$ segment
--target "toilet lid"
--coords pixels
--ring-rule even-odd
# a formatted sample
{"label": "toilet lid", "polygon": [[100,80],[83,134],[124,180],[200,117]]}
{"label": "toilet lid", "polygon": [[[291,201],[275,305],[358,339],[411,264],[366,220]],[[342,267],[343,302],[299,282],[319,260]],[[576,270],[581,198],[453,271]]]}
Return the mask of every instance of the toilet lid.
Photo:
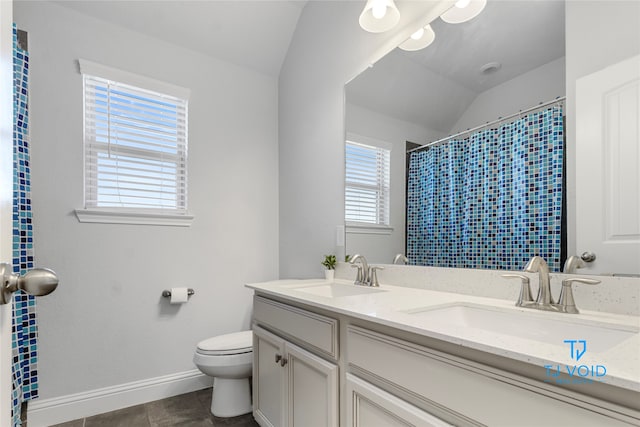
{"label": "toilet lid", "polygon": [[252,331],[248,330],[214,337],[202,341],[197,344],[197,351],[203,354],[214,355],[224,355],[246,353],[252,351],[253,338],[252,337]]}

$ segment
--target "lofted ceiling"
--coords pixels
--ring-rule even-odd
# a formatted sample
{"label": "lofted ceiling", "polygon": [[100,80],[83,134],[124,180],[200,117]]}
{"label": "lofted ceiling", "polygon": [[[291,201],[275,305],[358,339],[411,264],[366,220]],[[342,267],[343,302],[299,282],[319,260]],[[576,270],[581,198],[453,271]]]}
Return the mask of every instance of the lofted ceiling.
{"label": "lofted ceiling", "polygon": [[[532,69],[564,56],[564,0],[489,0],[485,9],[480,15],[467,23],[452,25],[438,19],[431,24],[436,34],[436,41],[427,48],[414,53],[395,49],[346,86],[348,101],[389,116],[424,125],[432,129],[447,132],[478,94]],[[59,5],[149,36],[211,56],[250,68],[271,76],[278,76],[306,0],[52,0]],[[502,63],[498,72],[487,74],[481,72],[479,67],[490,62]]]}
{"label": "lofted ceiling", "polygon": [[[346,86],[347,102],[396,118],[421,125],[447,134],[463,113],[480,93],[538,67],[564,56],[565,49],[564,0],[489,0],[485,9],[479,16],[466,23],[452,25],[438,19],[431,24],[437,36],[433,44],[422,50],[411,53],[396,48]],[[482,73],[481,66],[492,62],[500,63],[501,67],[494,73]]]}
{"label": "lofted ceiling", "polygon": [[158,0],[113,0],[109,1],[97,0],[56,0],[57,4],[96,18],[107,21],[131,30],[217,58],[248,67],[268,75],[277,76],[284,60],[301,12],[307,0],[266,0],[256,1],[190,0],[186,1]]}

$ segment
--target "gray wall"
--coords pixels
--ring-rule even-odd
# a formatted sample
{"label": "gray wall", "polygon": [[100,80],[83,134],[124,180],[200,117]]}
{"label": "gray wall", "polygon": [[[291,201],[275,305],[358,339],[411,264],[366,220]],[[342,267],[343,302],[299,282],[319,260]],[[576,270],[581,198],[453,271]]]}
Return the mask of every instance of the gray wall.
{"label": "gray wall", "polygon": [[[60,285],[54,294],[38,300],[40,356],[38,361],[41,397],[48,398],[196,369],[191,359],[198,340],[249,327],[251,310],[251,292],[243,287],[244,283],[273,279],[278,277],[277,79],[193,52],[82,15],[51,2],[15,2],[14,15],[18,27],[28,31],[31,60],[31,113],[32,173],[36,264],[52,268],[60,275]],[[83,206],[82,82],[76,59],[83,58],[192,89],[189,110],[189,210],[196,216],[191,228],[78,223],[72,211]],[[196,293],[186,305],[170,307],[160,295],[163,289],[178,286],[194,287]]]}
{"label": "gray wall", "polygon": [[449,133],[454,134],[495,120],[501,117],[505,117],[543,102],[550,101],[558,97],[565,96],[565,58],[562,57],[534,69],[515,78],[479,94],[458,120]]}
{"label": "gray wall", "polygon": [[406,141],[421,143],[443,137],[441,133],[413,123],[401,120],[355,105],[346,103],[346,132],[383,141],[392,144],[390,176],[391,185],[390,192],[390,227],[394,229],[388,234],[357,233],[351,232],[347,227],[346,240],[346,253],[352,255],[358,253],[364,254],[368,261],[378,263],[391,263],[395,255],[399,253],[405,253],[406,183]]}
{"label": "gray wall", "polygon": [[[421,2],[397,2],[402,18],[396,30],[383,34],[372,34],[364,31],[356,24],[364,3],[319,1],[308,3],[301,15],[279,78],[279,108],[280,242],[280,274],[282,278],[302,277],[319,277],[322,273],[321,260],[324,253],[339,253],[345,249],[336,247],[336,227],[344,224],[344,84],[412,34],[416,29],[440,15],[450,4],[431,1]],[[438,3],[439,10],[428,13]]]}

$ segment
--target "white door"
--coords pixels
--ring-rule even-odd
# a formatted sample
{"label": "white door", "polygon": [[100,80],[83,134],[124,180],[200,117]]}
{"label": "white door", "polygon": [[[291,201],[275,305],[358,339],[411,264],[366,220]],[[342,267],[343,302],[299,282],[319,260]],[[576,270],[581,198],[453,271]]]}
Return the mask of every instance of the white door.
{"label": "white door", "polygon": [[299,427],[334,427],[339,425],[338,396],[338,368],[336,364],[328,362],[321,358],[293,344],[286,342],[285,346],[288,366],[288,405],[287,416],[289,420],[288,426]]}
{"label": "white door", "polygon": [[[12,256],[12,218],[13,162],[13,66],[12,26],[12,1],[0,1],[0,262],[11,262]],[[11,304],[0,305],[0,427],[6,427],[10,425],[11,397]]]}
{"label": "white door", "polygon": [[285,425],[286,383],[286,372],[283,368],[284,365],[282,361],[285,357],[284,340],[277,336],[257,326],[253,328],[254,337],[253,344],[254,361],[253,366],[253,411],[255,419],[263,427],[280,427]]}
{"label": "white door", "polygon": [[589,273],[603,273],[640,274],[640,56],[636,56],[579,79],[576,83],[576,157],[576,244],[578,253],[591,252],[596,255],[596,260],[588,265]]}

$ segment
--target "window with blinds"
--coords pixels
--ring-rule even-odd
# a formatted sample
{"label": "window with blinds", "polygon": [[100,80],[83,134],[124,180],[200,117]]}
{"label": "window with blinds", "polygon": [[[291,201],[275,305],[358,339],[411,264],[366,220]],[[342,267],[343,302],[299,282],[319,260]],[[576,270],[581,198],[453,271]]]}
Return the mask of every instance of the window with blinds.
{"label": "window with blinds", "polygon": [[389,225],[390,183],[390,150],[351,141],[346,141],[346,175],[345,198],[345,221],[350,222],[383,225]]}
{"label": "window with blinds", "polygon": [[[146,78],[115,70],[95,64],[81,62],[84,86],[84,139],[85,161],[85,209],[93,208],[178,214],[186,214],[187,204],[187,99],[115,80],[104,74],[122,75],[123,79],[144,84]],[[157,88],[158,82],[149,79],[149,86]],[[98,75],[84,72],[96,70]]]}

